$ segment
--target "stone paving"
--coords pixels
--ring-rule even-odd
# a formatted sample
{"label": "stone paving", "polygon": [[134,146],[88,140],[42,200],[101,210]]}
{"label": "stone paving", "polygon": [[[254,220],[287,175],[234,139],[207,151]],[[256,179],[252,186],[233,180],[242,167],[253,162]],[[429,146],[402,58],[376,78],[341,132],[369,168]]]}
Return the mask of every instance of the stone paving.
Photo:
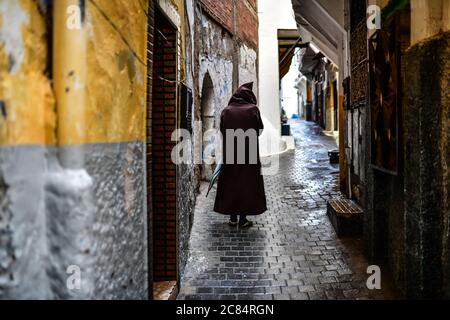
{"label": "stone paving", "polygon": [[250,218],[255,222],[255,226],[247,230],[228,226],[228,217],[212,212],[215,193],[205,198],[207,184],[203,184],[197,202],[190,244],[190,255],[182,281],[178,299],[197,300],[266,300],[279,299],[283,300],[350,299],[390,299],[394,297],[389,289],[371,291],[366,288],[367,275],[366,270],[368,265],[362,253],[362,241],[358,239],[338,239],[326,215],[326,203],[328,199],[341,196],[338,190],[338,166],[329,164],[328,151],[337,148],[334,139],[323,134],[322,130],[315,124],[298,120],[291,123],[296,142],[296,150],[280,155],[280,168],[278,174],[265,177],[266,195],[269,209],[264,215]]}

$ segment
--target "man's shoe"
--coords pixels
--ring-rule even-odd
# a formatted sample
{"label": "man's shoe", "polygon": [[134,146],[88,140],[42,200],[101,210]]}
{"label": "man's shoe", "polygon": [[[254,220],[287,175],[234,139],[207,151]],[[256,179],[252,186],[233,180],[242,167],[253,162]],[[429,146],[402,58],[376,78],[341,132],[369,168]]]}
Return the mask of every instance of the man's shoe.
{"label": "man's shoe", "polygon": [[253,222],[248,220],[245,221],[240,223],[239,222],[239,226],[242,228],[249,228],[253,226]]}
{"label": "man's shoe", "polygon": [[236,221],[231,221],[231,219],[228,223],[230,227],[231,225],[233,227],[238,225],[238,222]]}

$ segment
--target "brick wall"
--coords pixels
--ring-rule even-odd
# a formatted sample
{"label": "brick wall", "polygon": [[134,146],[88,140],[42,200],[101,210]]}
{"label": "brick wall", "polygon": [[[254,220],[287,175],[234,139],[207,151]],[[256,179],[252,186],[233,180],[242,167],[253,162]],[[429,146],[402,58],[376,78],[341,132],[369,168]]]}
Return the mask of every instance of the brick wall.
{"label": "brick wall", "polygon": [[223,27],[231,33],[233,32],[233,0],[219,0],[221,1],[213,0],[199,0],[202,4],[202,8]]}
{"label": "brick wall", "polygon": [[[236,30],[237,36],[253,48],[257,48],[258,28],[257,7],[256,0],[235,0],[236,4]],[[233,34],[234,30],[233,15],[233,0],[223,0],[219,1],[215,0],[200,0],[202,4],[202,9],[218,23],[224,28]]]}
{"label": "brick wall", "polygon": [[257,15],[256,8],[252,6],[251,2],[255,2],[256,1],[238,0],[236,10],[236,17],[237,19],[236,23],[237,35],[248,44],[252,47],[256,49],[258,44],[258,20]]}
{"label": "brick wall", "polygon": [[147,100],[146,123],[146,169],[147,204],[148,216],[148,232],[149,236],[148,251],[148,270],[149,274],[148,277],[150,282],[149,291],[149,298],[152,299],[153,297],[152,281],[153,277],[153,242],[151,239],[153,225],[152,220],[153,210],[152,203],[153,199],[152,190],[152,169],[153,165],[152,156],[152,110],[153,88],[153,70],[154,48],[154,2],[149,0],[148,11],[147,47],[147,95],[146,102]]}
{"label": "brick wall", "polygon": [[153,179],[152,183],[153,191],[153,239],[154,259],[153,263],[154,281],[176,280],[176,191],[176,168],[171,159],[171,152],[175,144],[171,140],[171,135],[176,125],[176,83],[164,80],[162,78],[172,81],[176,80],[177,54],[177,32],[160,13],[155,12],[155,46],[154,55],[152,119],[153,124],[152,133],[152,148],[153,162],[152,169]]}

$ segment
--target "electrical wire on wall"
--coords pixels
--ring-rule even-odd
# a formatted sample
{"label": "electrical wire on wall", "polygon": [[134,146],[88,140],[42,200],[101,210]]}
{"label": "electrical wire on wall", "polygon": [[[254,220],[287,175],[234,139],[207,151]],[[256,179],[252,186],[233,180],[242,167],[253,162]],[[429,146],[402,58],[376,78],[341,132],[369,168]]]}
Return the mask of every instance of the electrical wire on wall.
{"label": "electrical wire on wall", "polygon": [[[173,84],[174,83],[178,84],[182,84],[186,86],[186,74],[183,80],[173,80],[165,78],[157,73],[155,70],[154,73],[158,78],[160,80],[169,83]],[[163,38],[166,43],[171,45],[172,43],[170,42],[162,31],[155,27],[155,31],[159,33]],[[181,56],[181,63],[185,63],[186,61]],[[177,46],[179,42],[178,36],[177,39]],[[179,32],[176,33],[179,34]]]}

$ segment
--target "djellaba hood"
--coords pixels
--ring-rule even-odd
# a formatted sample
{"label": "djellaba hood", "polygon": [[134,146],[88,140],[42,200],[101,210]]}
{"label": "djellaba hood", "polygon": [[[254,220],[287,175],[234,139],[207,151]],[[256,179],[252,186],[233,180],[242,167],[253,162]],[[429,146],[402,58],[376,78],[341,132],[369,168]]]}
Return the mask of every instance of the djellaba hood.
{"label": "djellaba hood", "polygon": [[229,105],[234,104],[251,104],[255,105],[257,104],[257,100],[255,95],[253,92],[253,82],[251,82],[243,85],[237,89],[230,100]]}

